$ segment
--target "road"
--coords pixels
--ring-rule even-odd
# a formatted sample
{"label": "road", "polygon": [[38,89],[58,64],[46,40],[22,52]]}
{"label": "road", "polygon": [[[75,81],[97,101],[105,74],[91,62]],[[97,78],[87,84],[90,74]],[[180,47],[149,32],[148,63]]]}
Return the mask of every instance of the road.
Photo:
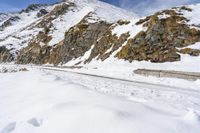
{"label": "road", "polygon": [[194,90],[183,88],[173,86],[169,86],[160,84],[156,84],[144,82],[130,80],[118,78],[112,77],[103,76],[91,74],[76,72],[74,72],[66,70],[61,69],[57,67],[40,67],[39,69],[49,70],[53,71],[57,71],[62,72],[74,74],[85,76],[98,78],[101,79],[116,81],[122,82],[128,84],[130,84],[137,87],[143,87],[151,89],[162,89],[164,91],[177,91],[183,93],[193,93],[197,94],[198,92],[200,95],[200,90]]}
{"label": "road", "polygon": [[72,72],[66,69],[64,69],[53,67],[33,67],[50,74],[51,74],[55,76],[60,80],[70,79],[73,83],[80,84],[88,87],[102,93],[111,94],[125,97],[128,99],[141,102],[154,102],[161,105],[163,104],[167,104],[174,107],[184,109],[192,108],[198,110],[200,110],[200,92],[199,90],[176,87],[158,84],[149,83],[130,80],[111,77],[102,76],[77,72]]}
{"label": "road", "polygon": [[189,88],[185,87],[185,88],[181,87],[152,83],[140,81],[135,81],[131,80],[112,77],[103,76],[78,72],[73,72],[68,69],[64,68],[57,67],[43,66],[17,65],[20,67],[25,67],[29,68],[33,70],[38,70],[48,75],[52,75],[56,80],[66,81],[64,80],[69,81],[69,80],[74,84],[78,84],[95,91],[102,93],[125,97],[125,98],[138,102],[152,102],[160,105],[161,107],[162,105],[173,106],[173,108],[175,108],[187,110],[187,109],[191,108],[195,110],[200,110],[200,90],[197,89],[199,88]]}

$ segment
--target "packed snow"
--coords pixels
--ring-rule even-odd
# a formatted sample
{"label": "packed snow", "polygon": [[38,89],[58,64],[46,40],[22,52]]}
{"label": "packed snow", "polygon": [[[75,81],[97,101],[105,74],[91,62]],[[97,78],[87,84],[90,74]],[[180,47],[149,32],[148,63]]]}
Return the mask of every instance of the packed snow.
{"label": "packed snow", "polygon": [[149,86],[138,86],[134,84],[116,80],[93,77],[67,72],[58,72],[50,70],[46,70],[39,67],[39,69],[28,67],[29,71],[13,73],[0,73],[0,128],[0,133],[45,133],[43,132],[53,133],[57,132],[62,133],[70,132],[71,133],[100,133],[104,132],[115,133],[134,133],[181,133],[198,133],[200,129],[200,105],[198,104],[200,101],[200,92],[190,90],[184,91],[173,89],[167,89],[160,86],[160,89]]}
{"label": "packed snow", "polygon": [[186,47],[188,48],[195,49],[196,49],[200,50],[200,42],[198,42],[192,45]]}

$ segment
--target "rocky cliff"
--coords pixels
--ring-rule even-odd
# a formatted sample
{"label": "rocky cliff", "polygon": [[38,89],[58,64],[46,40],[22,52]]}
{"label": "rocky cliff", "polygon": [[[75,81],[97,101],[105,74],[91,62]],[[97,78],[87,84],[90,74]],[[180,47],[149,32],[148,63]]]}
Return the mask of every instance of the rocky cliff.
{"label": "rocky cliff", "polygon": [[[170,10],[166,10],[159,12],[158,12],[151,16],[149,16],[143,19],[141,19],[135,24],[138,25],[142,25],[147,28],[147,29],[148,30],[139,32],[136,36],[128,41],[128,42],[117,55],[118,58],[127,60],[131,61],[136,60],[142,61],[142,60],[154,62],[180,61],[180,53],[185,54],[189,54],[192,56],[199,56],[200,52],[199,50],[191,50],[193,49],[188,50],[184,49],[184,47],[188,46],[200,41],[200,32],[198,28],[198,26],[193,25],[193,27],[187,24],[188,19],[183,16],[182,12],[186,11],[187,12],[192,12],[192,9],[184,7],[179,7],[181,8],[175,8]],[[183,49],[179,50],[178,48],[183,48]]]}

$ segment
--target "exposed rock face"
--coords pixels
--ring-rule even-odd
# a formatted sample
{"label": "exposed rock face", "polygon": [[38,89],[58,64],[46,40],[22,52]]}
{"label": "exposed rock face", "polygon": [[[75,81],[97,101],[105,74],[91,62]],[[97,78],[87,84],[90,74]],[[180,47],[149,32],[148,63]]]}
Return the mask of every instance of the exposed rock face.
{"label": "exposed rock face", "polygon": [[91,52],[91,54],[87,60],[84,62],[86,63],[91,61],[92,59],[97,57],[97,59],[101,59],[103,61],[109,57],[112,53],[120,48],[125,41],[127,41],[128,36],[129,38],[129,33],[122,34],[119,38],[115,35],[112,35],[110,28],[104,35],[105,36],[103,36],[99,39],[94,47]]}
{"label": "exposed rock face", "polygon": [[25,9],[20,12],[22,13],[23,12],[28,13],[32,11],[34,11],[39,8],[44,6],[48,6],[44,4],[32,4],[30,5]]}
{"label": "exposed rock face", "polygon": [[107,23],[102,21],[88,24],[85,20],[84,18],[80,23],[73,27],[67,32],[66,32],[64,41],[53,49],[52,54],[50,58],[50,63],[55,64],[62,63],[66,63],[71,60],[82,56],[90,49],[92,45],[96,45],[97,44],[97,40],[105,34],[110,25],[110,24]]}
{"label": "exposed rock face", "polygon": [[49,12],[44,9],[42,9],[37,13],[37,17],[40,17],[47,14]]}
{"label": "exposed rock face", "polygon": [[49,56],[50,54],[51,46],[43,45],[45,46],[41,46],[38,44],[36,44],[32,43],[34,44],[29,44],[29,46],[21,50],[20,53],[17,58],[17,63],[20,64],[30,64],[28,63],[35,64],[43,64],[48,63]]}
{"label": "exposed rock face", "polygon": [[[120,48],[125,41],[127,41],[128,36],[129,38],[129,33],[122,34],[119,38],[115,35],[112,34],[111,30],[113,29],[113,25],[104,21],[98,21],[94,23],[89,23],[88,21],[93,13],[90,13],[84,17],[80,23],[70,29],[70,30],[66,32],[64,41],[60,42],[52,51],[49,63],[54,64],[60,64],[58,63],[64,64],[73,59],[76,59],[83,56],[87,52],[91,49],[91,52],[89,56],[86,60],[83,60],[82,63],[88,63],[93,60],[92,59],[96,58],[101,60],[103,61],[109,57],[113,52]],[[124,23],[120,25],[122,25],[130,23],[128,21],[124,21]],[[81,62],[78,62],[78,64],[81,63]]]}
{"label": "exposed rock face", "polygon": [[[30,41],[27,47],[26,47],[21,50],[20,51],[17,57],[17,58],[16,62],[19,64],[30,64],[28,63],[37,64],[43,64],[48,63],[50,56],[50,52],[52,48],[51,46],[48,46],[48,43],[52,40],[52,36],[49,35],[50,28],[52,27],[52,21],[58,17],[58,16],[63,14],[67,12],[71,6],[75,6],[72,4],[68,4],[64,3],[55,7],[48,15],[44,16],[44,17],[36,26],[43,29],[43,31],[40,31],[36,37],[31,40]],[[42,11],[45,15],[46,11]],[[41,12],[41,10],[39,11]]]}
{"label": "exposed rock face", "polygon": [[62,4],[61,4],[57,6],[51,11],[49,15],[52,16],[54,15],[56,17],[65,13],[71,8],[75,6],[75,4],[73,3],[64,3]]}
{"label": "exposed rock face", "polygon": [[199,56],[200,54],[200,50],[197,49],[185,48],[178,51],[183,54],[188,54],[192,56]]}
{"label": "exposed rock face", "polygon": [[[69,3],[69,4],[64,3],[56,6],[55,7],[50,13],[47,14],[49,15],[44,16],[44,17],[37,25],[37,27],[42,28],[48,28],[48,29],[52,27],[52,21],[58,17],[59,15],[63,15],[64,14],[72,7],[74,7],[74,4],[73,3]],[[45,13],[46,15],[46,11],[42,11],[44,15]],[[41,14],[39,13],[38,15],[40,16]],[[41,10],[40,11],[41,13]]]}
{"label": "exposed rock face", "polygon": [[17,62],[19,64],[30,64],[28,63],[37,64],[43,64],[47,63],[50,55],[51,46],[48,46],[47,43],[53,38],[50,36],[48,36],[48,30],[47,30],[43,32],[42,31],[40,32],[39,33],[36,38],[35,38],[30,42],[28,46],[21,50],[19,54],[18,53]]}
{"label": "exposed rock face", "polygon": [[[147,30],[141,32],[132,39],[128,41],[127,45],[123,47],[123,48],[117,55],[118,58],[128,60],[131,62],[134,60],[138,60],[140,61],[144,60],[154,62],[167,62],[178,61],[180,60],[180,56],[177,51],[179,51],[175,48],[181,48],[195,43],[196,42],[200,41],[200,31],[194,28],[190,28],[185,22],[188,20],[182,16],[174,10],[164,10],[166,11],[156,13],[155,15],[149,16],[144,19],[143,19],[136,23],[137,24],[143,24],[144,27],[147,27]],[[158,17],[163,14],[169,16],[165,18],[160,18]],[[186,10],[185,8],[181,8],[180,10]],[[191,11],[188,9],[187,7],[187,11]]]}
{"label": "exposed rock face", "polygon": [[14,57],[6,47],[2,46],[1,48],[0,46],[0,63],[5,62],[10,62],[14,60]]}
{"label": "exposed rock face", "polygon": [[[135,22],[124,20],[120,20],[115,23],[109,23],[104,20],[100,19],[92,12],[88,13],[78,24],[72,27],[65,33],[64,40],[53,46],[48,45],[53,38],[50,34],[54,26],[52,22],[54,20],[59,16],[64,14],[75,7],[77,6],[72,3],[63,3],[58,5],[50,12],[46,15],[46,11],[40,10],[42,16],[45,15],[39,23],[35,24],[37,28],[42,28],[43,30],[29,42],[28,46],[22,49],[17,56],[17,63],[22,64],[26,64],[30,63],[37,64],[43,64],[48,63],[56,65],[63,64],[76,59],[76,65],[83,63],[90,63],[94,59],[103,61],[110,57],[111,55],[117,58],[127,60],[131,62],[135,60],[140,61],[149,61],[157,63],[179,61],[181,57],[180,53],[184,54],[188,54],[192,56],[200,56],[200,50],[186,48],[186,46],[193,44],[200,41],[200,32],[194,24],[192,29],[190,25],[186,24],[188,20],[181,14],[182,10],[189,12],[193,11],[189,8],[185,7],[176,8],[159,12],[153,15],[140,20],[134,25]],[[132,33],[127,30],[121,34],[115,34],[111,31],[117,26],[130,25],[138,26],[135,25],[142,25],[147,30],[141,31],[135,36],[131,37]],[[84,59],[80,58],[84,56]]]}

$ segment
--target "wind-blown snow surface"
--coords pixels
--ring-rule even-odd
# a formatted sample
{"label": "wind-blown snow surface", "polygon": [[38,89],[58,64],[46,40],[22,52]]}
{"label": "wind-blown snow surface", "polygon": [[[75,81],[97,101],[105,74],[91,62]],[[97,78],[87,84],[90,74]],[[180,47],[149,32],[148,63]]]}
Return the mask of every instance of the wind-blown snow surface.
{"label": "wind-blown snow surface", "polygon": [[134,86],[134,85],[112,80],[83,76],[70,73],[57,72],[44,70],[29,69],[29,72],[24,72],[0,74],[0,133],[67,133],[65,132],[74,133],[128,133],[199,133],[200,129],[200,119],[199,115],[200,105],[198,104],[200,101],[199,92],[193,93],[179,92],[167,90],[163,91],[159,90],[154,90],[147,87],[143,88]]}

